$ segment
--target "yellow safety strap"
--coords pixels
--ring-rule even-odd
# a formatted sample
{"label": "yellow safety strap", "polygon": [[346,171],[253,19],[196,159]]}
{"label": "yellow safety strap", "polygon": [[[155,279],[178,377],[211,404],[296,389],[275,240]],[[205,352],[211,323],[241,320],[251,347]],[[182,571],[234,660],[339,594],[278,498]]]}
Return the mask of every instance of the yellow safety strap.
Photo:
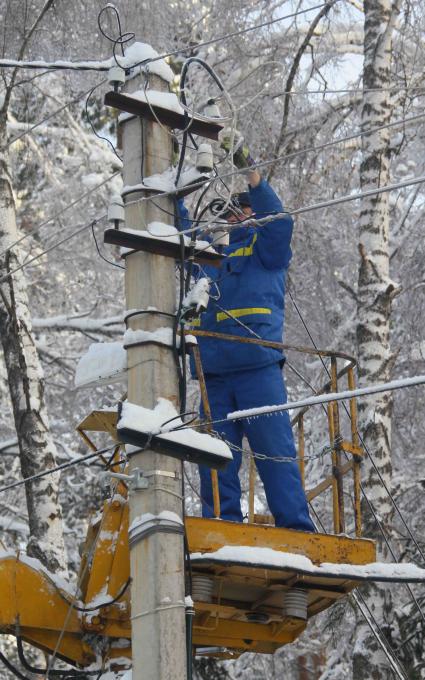
{"label": "yellow safety strap", "polygon": [[237,318],[240,317],[255,314],[271,314],[272,312],[270,308],[262,308],[249,308],[233,309],[227,310],[227,315],[225,312],[221,312],[217,313],[216,318],[217,322],[222,321],[231,317]]}
{"label": "yellow safety strap", "polygon": [[242,247],[229,254],[228,257],[241,256],[251,256],[253,253],[253,248],[255,243],[257,239],[258,233],[254,234],[253,238],[249,246]]}

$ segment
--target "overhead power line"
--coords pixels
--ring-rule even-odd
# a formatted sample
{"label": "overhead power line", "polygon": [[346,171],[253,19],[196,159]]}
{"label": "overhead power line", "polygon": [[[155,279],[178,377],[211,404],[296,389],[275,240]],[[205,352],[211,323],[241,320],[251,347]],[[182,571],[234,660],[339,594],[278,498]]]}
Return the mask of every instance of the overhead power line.
{"label": "overhead power line", "polygon": [[62,208],[62,209],[39,224],[35,229],[19,238],[0,253],[0,258],[3,256],[17,245],[21,243],[28,238],[38,233],[45,226],[59,217],[64,213],[106,184],[120,174],[119,170],[105,180],[86,192],[82,194],[76,199]]}
{"label": "overhead power line", "polygon": [[[219,37],[210,39],[185,48],[181,48],[158,56],[145,61],[149,63],[168,57],[180,54],[188,50],[192,51],[196,49],[227,40],[277,23],[290,18],[294,18],[312,11],[319,10],[328,5],[332,7],[334,3],[326,2],[287,15],[263,22],[247,28],[234,31]],[[140,62],[140,64],[146,62]]]}
{"label": "overhead power line", "polygon": [[[361,396],[365,396],[425,384],[425,374],[408,378],[378,384],[363,388],[332,393],[320,394],[297,401],[276,405],[259,408],[247,409],[228,413],[225,418],[209,421],[205,421],[201,425],[192,424],[190,428],[203,427],[205,424],[210,425],[216,425],[224,422],[242,420],[269,415],[275,413],[333,402],[346,400]],[[188,428],[180,426],[179,431]]]}
{"label": "overhead power line", "polygon": [[116,448],[117,444],[115,443],[107,447],[95,451],[85,455],[66,462],[53,468],[45,470],[18,481],[12,483],[0,488],[0,493],[19,487],[42,478],[50,474],[64,470],[78,464],[83,463],[103,454]]}
{"label": "overhead power line", "polygon": [[66,70],[95,71],[108,71],[112,64],[110,59],[102,61],[90,60],[72,62],[74,61],[59,60],[52,62],[47,62],[43,60],[23,61],[8,59],[0,59],[0,68],[5,68],[40,69],[46,69],[47,71]]}
{"label": "overhead power line", "polygon": [[19,271],[25,268],[39,259],[46,254],[52,251],[61,245],[67,242],[85,230],[96,224],[108,215],[105,213],[86,224],[80,227],[76,230],[70,234],[27,261],[12,270],[7,274],[3,276],[0,280],[0,285],[6,281]]}
{"label": "overhead power line", "polygon": [[[315,152],[375,133],[388,128],[398,127],[425,119],[425,113],[421,113],[379,126],[371,128],[334,140],[318,145],[314,145],[267,160],[258,162],[253,164],[252,169],[257,169],[271,165],[275,163],[286,161],[311,152]],[[217,178],[213,178],[193,183],[193,187],[201,187],[208,183],[218,179],[223,179],[240,174],[246,174],[246,169],[235,169],[230,172],[220,174]],[[148,196],[140,198],[135,202],[153,200],[175,194],[173,191],[156,193],[154,196]],[[398,185],[387,185],[389,191],[393,188],[398,188]],[[415,177],[412,184],[420,183],[420,177],[417,182]],[[296,129],[288,133],[288,135],[296,133]],[[180,232],[183,233],[189,233],[191,229]],[[357,194],[360,198],[363,195]],[[354,198],[349,200],[355,200]]]}
{"label": "overhead power line", "polygon": [[425,384],[425,375],[420,375],[379,384],[357,389],[318,395],[301,400],[278,405],[243,410],[232,412],[227,415],[227,420],[231,421],[256,417],[288,410],[349,399],[354,397],[365,396],[396,390],[419,385]]}
{"label": "overhead power line", "polygon": [[[5,150],[24,137],[38,127],[44,123],[50,120],[73,104],[79,101],[88,94],[90,93],[93,88],[91,86],[89,89],[80,94],[75,98],[71,100],[45,117],[29,127],[28,129],[24,131],[19,135],[11,139],[3,148]],[[101,85],[107,81],[103,80],[98,83],[97,87]]]}
{"label": "overhead power line", "polygon": [[[338,198],[325,201],[294,209],[272,214],[266,217],[257,219],[248,218],[243,222],[249,222],[252,226],[256,226],[260,227],[265,224],[287,216],[289,214],[294,216],[308,212],[325,208],[361,199],[367,197],[373,196],[399,189],[425,183],[425,175],[422,176],[372,189],[361,192],[345,195]],[[173,192],[165,192],[160,194],[156,194],[155,198],[169,195]],[[180,232],[182,234],[194,231],[193,227]],[[138,200],[142,201],[151,199],[149,196]]]}
{"label": "overhead power line", "polygon": [[[356,426],[357,435],[361,444],[378,477],[402,523],[425,564],[425,554],[404,517],[379,468],[360,431]],[[386,534],[386,530],[366,492],[363,484],[361,483],[360,488],[367,505],[377,525],[386,546],[395,562],[401,561],[397,557]],[[289,292],[291,300],[315,350],[318,351],[317,345],[300,310],[291,293]],[[423,622],[425,622],[425,616],[420,603],[409,584],[405,584],[412,601],[417,609]],[[343,401],[343,408],[351,423],[352,417],[350,412],[345,403]],[[321,356],[320,358],[323,366],[330,380],[331,375]]]}
{"label": "overhead power line", "polygon": [[[287,15],[263,22],[247,28],[234,31],[219,37],[215,38],[169,52],[138,62],[131,66],[126,64],[126,68],[132,68],[141,65],[145,65],[162,59],[189,51],[193,51],[202,47],[220,42],[278,23],[287,19],[293,18],[322,8],[331,3],[321,3],[321,4],[291,13]],[[22,61],[7,59],[0,59],[0,67],[9,68],[21,68],[36,69],[40,68],[54,70],[65,70],[108,71],[111,66],[111,60],[99,61],[92,60],[75,62],[62,60],[58,60],[53,62],[46,62],[42,60],[28,61]]]}
{"label": "overhead power line", "polygon": [[[387,129],[416,122],[425,118],[425,113],[420,113],[378,126],[371,128],[343,137],[339,139],[324,143],[320,145],[307,147],[281,156],[254,164],[252,167],[257,168],[266,167],[282,160],[289,160],[305,153],[318,151],[355,139]],[[296,133],[296,130],[287,132],[288,136]]]}
{"label": "overhead power line", "polygon": [[421,176],[419,177],[387,185],[374,189],[366,190],[366,191],[351,195],[346,195],[341,197],[299,208],[291,212],[292,215],[301,214],[315,210],[337,205],[348,202],[361,199],[366,197],[373,196],[399,189],[421,184],[425,182],[425,176]]}

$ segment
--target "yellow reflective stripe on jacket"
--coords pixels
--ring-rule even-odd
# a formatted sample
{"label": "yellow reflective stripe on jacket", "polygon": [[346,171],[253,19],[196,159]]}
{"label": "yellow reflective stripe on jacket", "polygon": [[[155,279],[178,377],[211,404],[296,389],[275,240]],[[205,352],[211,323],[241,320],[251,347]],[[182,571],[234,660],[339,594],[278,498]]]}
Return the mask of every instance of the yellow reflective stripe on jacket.
{"label": "yellow reflective stripe on jacket", "polygon": [[231,309],[227,310],[227,313],[223,312],[217,313],[216,318],[217,322],[233,317],[236,318],[249,315],[256,314],[270,314],[272,313],[270,308],[259,308],[249,308]]}
{"label": "yellow reflective stripe on jacket", "polygon": [[253,254],[253,248],[258,236],[256,232],[254,235],[250,245],[248,246],[242,247],[229,254],[228,257],[241,256],[249,256]]}
{"label": "yellow reflective stripe on jacket", "polygon": [[195,318],[191,320],[190,321],[188,324],[189,330],[190,328],[191,327],[200,327],[201,323],[201,322],[200,318]]}

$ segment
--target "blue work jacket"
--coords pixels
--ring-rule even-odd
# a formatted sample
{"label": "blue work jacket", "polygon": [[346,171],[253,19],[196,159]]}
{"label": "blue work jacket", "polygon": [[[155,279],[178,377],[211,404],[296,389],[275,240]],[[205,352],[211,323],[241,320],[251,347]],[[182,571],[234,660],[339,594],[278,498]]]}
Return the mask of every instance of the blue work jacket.
{"label": "blue work jacket", "polygon": [[[253,333],[265,340],[282,342],[284,319],[285,280],[292,253],[290,246],[293,228],[293,219],[289,215],[258,227],[233,227],[230,232],[230,244],[223,249],[225,257],[220,267],[204,266],[199,276],[207,275],[211,282],[209,307],[195,323],[191,323],[192,327],[215,332],[253,338]],[[221,374],[266,366],[284,359],[282,351],[250,344],[198,337],[204,374]],[[249,189],[253,211],[258,218],[284,210],[281,201],[267,182],[263,179],[257,187]],[[182,203],[180,207],[181,222],[187,224],[187,211]],[[252,333],[241,325],[238,321],[250,329]]]}

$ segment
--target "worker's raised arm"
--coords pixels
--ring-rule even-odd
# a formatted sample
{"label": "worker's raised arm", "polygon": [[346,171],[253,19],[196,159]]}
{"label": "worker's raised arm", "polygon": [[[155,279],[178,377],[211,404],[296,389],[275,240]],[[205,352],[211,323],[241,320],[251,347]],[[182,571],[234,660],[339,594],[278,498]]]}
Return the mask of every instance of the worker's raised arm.
{"label": "worker's raised arm", "polygon": [[[241,134],[235,131],[233,136],[225,129],[221,135],[221,146],[228,152],[232,152],[233,164],[247,175],[252,209],[258,219],[274,213],[283,213],[283,204],[274,191],[266,181],[262,179],[260,174],[255,167],[255,161],[250,152],[249,148]],[[287,267],[292,255],[290,245],[293,228],[293,218],[289,215],[277,219],[258,227],[255,248],[264,267],[270,269],[275,269]],[[231,143],[233,138],[233,147]]]}
{"label": "worker's raised arm", "polygon": [[[290,245],[293,231],[293,218],[288,214],[262,225],[257,228],[256,249],[263,266],[269,269],[288,267],[292,254]],[[281,201],[272,188],[265,180],[261,178],[258,172],[254,170],[249,173],[248,178],[250,185],[249,191],[253,213],[256,218],[260,219],[274,213],[282,213],[284,209]]]}

